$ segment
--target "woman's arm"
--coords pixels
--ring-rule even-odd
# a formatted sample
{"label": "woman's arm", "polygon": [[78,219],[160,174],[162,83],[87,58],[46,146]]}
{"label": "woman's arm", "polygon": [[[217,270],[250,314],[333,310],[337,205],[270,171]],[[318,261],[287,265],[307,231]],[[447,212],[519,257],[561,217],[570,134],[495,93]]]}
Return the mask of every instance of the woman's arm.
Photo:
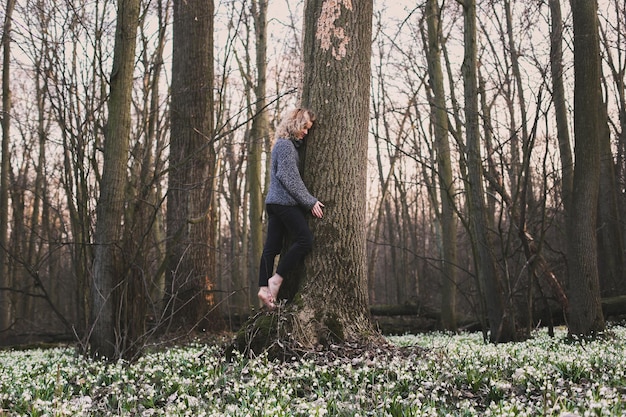
{"label": "woman's arm", "polygon": [[280,141],[275,144],[276,172],[276,177],[280,182],[286,191],[301,205],[311,211],[318,200],[309,192],[301,178],[298,168],[298,157],[297,152],[294,146],[289,140]]}

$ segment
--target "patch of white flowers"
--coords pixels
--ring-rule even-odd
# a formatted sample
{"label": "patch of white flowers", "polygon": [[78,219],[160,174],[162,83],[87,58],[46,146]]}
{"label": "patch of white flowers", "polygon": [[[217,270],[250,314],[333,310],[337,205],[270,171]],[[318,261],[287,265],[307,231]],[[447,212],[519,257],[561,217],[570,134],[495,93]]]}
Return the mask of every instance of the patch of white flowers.
{"label": "patch of white flowers", "polygon": [[237,356],[228,362],[217,347],[198,344],[149,353],[134,363],[105,363],[78,356],[70,347],[45,350],[0,351],[0,416],[252,416],[496,416],[626,416],[626,327],[616,326],[610,329],[608,339],[573,344],[565,341],[566,329],[558,329],[555,338],[539,331],[525,342],[495,345],[484,343],[480,334],[453,335],[437,333],[388,337],[392,343],[408,350],[402,355],[374,355],[368,358],[338,359],[322,364],[310,360],[270,361],[265,355],[252,360]]}

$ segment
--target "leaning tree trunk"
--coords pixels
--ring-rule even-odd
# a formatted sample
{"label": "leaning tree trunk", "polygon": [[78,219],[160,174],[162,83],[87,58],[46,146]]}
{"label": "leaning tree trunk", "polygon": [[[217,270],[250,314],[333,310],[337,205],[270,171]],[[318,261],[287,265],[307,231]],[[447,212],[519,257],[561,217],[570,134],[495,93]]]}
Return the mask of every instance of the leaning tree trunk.
{"label": "leaning tree trunk", "polygon": [[572,209],[568,217],[568,241],[569,303],[568,325],[570,334],[587,337],[604,330],[605,324],[601,308],[598,271],[596,230],[598,195],[600,183],[599,108],[601,104],[600,85],[600,65],[599,38],[597,22],[597,6],[595,2],[586,0],[571,0],[574,34],[574,70],[575,74],[574,105],[575,162],[573,184]]}
{"label": "leaning tree trunk", "polygon": [[[121,358],[125,353],[127,347],[133,345],[133,341],[126,340],[124,336],[126,328],[118,314],[129,305],[121,305],[122,293],[119,288],[120,281],[124,272],[122,246],[123,219],[127,181],[127,163],[129,152],[129,137],[131,129],[130,108],[131,104],[136,42],[139,14],[139,0],[119,0],[115,46],[108,104],[109,115],[106,128],[103,154],[104,160],[100,195],[97,205],[97,219],[95,237],[95,256],[93,270],[91,321],[92,325],[90,341],[93,355],[113,359]],[[143,320],[143,317],[125,317],[130,320]]]}

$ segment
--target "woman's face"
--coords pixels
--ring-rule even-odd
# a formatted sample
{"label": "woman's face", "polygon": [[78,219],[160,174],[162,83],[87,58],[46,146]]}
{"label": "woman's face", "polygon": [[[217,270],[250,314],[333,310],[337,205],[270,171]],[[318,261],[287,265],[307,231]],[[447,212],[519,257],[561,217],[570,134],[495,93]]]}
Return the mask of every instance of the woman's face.
{"label": "woman's face", "polygon": [[307,134],[309,129],[312,127],[313,123],[310,121],[308,121],[303,128],[296,133],[295,136],[297,139],[302,140]]}

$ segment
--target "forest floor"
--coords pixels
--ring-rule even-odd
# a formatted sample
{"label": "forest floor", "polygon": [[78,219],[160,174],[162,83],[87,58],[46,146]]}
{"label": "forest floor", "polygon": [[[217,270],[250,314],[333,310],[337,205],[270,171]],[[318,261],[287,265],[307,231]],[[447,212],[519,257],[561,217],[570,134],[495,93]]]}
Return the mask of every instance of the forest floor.
{"label": "forest floor", "polygon": [[602,339],[574,343],[566,339],[566,328],[557,328],[553,338],[540,328],[527,341],[497,345],[485,343],[480,333],[450,334],[435,332],[418,335],[388,336],[389,345],[363,347],[344,345],[279,361],[263,355],[251,358],[237,354],[229,358],[224,354],[226,342],[194,342],[180,346],[152,349],[134,363],[94,361],[77,354],[72,345],[47,349],[0,350],[0,416],[360,416],[626,416],[626,325],[612,324]]}

